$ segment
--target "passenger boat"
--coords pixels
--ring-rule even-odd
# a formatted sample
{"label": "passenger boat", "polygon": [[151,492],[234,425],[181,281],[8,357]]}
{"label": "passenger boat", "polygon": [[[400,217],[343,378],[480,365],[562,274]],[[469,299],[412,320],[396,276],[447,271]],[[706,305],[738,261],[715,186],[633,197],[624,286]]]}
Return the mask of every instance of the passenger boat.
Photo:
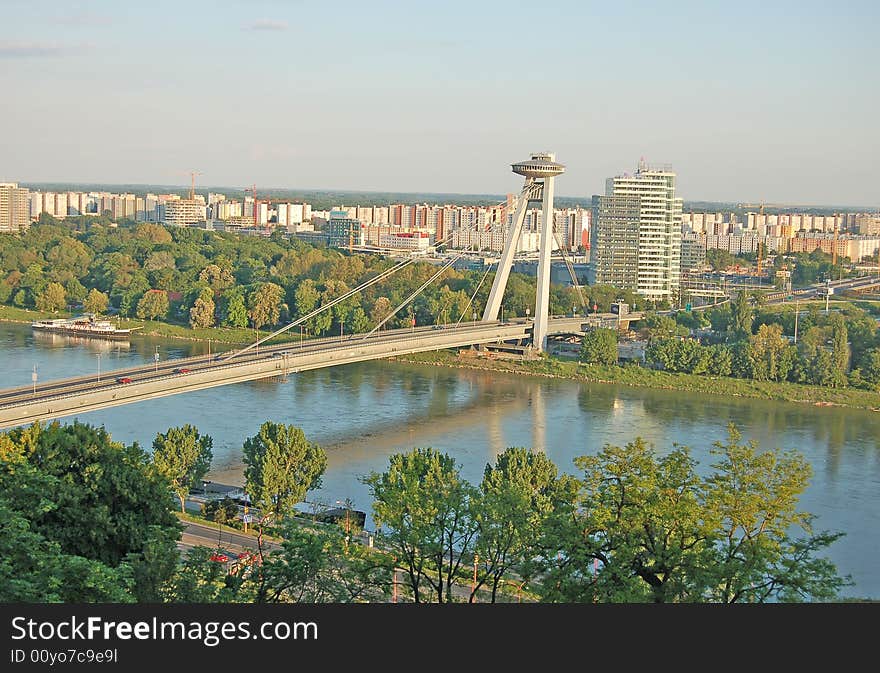
{"label": "passenger boat", "polygon": [[32,328],[36,330],[82,336],[90,336],[104,338],[128,338],[134,330],[139,329],[139,327],[124,329],[120,329],[114,326],[110,321],[98,319],[95,314],[86,314],[78,317],[67,319],[53,319],[36,321],[32,323]]}

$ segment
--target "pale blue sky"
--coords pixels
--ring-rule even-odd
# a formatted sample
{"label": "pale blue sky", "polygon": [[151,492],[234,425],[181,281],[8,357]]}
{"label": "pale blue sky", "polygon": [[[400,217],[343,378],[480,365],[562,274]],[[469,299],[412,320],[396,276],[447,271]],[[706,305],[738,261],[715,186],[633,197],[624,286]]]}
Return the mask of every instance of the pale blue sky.
{"label": "pale blue sky", "polygon": [[0,0],[0,123],[0,180],[186,184],[185,170],[199,170],[202,185],[414,191],[505,193],[520,185],[508,165],[534,151],[552,150],[568,168],[556,187],[561,195],[586,196],[603,191],[605,177],[633,169],[642,155],[650,162],[674,164],[684,199],[880,206],[880,38],[880,2],[860,2],[624,2],[481,2],[236,0],[139,2]]}

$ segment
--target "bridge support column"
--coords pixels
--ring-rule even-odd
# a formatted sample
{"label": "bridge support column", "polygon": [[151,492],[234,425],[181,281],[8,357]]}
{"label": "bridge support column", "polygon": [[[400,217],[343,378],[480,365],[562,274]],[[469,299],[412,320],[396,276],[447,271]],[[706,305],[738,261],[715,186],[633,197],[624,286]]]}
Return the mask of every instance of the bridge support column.
{"label": "bridge support column", "polygon": [[534,190],[534,183],[533,179],[527,179],[520,196],[515,216],[509,231],[489,296],[482,319],[484,321],[493,321],[497,320],[504,293],[520,237],[526,211],[530,200],[529,196]]}
{"label": "bridge support column", "polygon": [[546,349],[547,332],[549,316],[549,293],[554,220],[553,202],[554,198],[554,177],[545,177],[543,192],[542,228],[539,246],[539,263],[537,271],[537,284],[535,317],[533,329],[533,346],[538,352]]}
{"label": "bridge support column", "polygon": [[530,201],[537,200],[539,193],[542,204],[542,229],[540,241],[540,252],[537,276],[537,294],[533,335],[533,347],[538,351],[543,351],[546,347],[549,316],[549,289],[554,220],[553,206],[555,177],[564,172],[564,166],[555,162],[555,155],[550,153],[533,154],[530,160],[513,164],[512,171],[526,178],[514,220],[501,257],[483,317],[483,321],[493,321],[497,319],[506,285],[518,245],[526,210]]}

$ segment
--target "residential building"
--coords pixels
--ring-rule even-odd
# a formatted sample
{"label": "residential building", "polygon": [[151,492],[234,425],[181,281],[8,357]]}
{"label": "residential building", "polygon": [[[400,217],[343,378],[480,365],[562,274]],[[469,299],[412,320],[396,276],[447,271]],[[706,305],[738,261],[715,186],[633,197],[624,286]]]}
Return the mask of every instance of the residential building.
{"label": "residential building", "polygon": [[161,221],[166,225],[181,226],[199,226],[205,223],[206,219],[206,207],[203,200],[176,199],[174,200],[167,200],[160,208],[162,215]]}
{"label": "residential building", "polygon": [[357,219],[350,216],[348,211],[353,209],[338,209],[330,211],[330,216],[325,227],[327,238],[327,243],[329,247],[345,249],[354,246],[362,246],[364,242],[364,236],[362,232],[362,223]]}
{"label": "residential building", "polygon": [[675,196],[675,174],[670,167],[649,167],[643,160],[633,175],[625,174],[607,179],[605,196],[594,197],[593,234],[591,255],[596,282],[607,283],[633,290],[651,300],[670,300],[678,293],[680,278],[682,200]]}
{"label": "residential building", "polygon": [[27,230],[30,223],[30,207],[29,190],[25,188],[20,188],[17,183],[0,183],[0,233],[17,233]]}

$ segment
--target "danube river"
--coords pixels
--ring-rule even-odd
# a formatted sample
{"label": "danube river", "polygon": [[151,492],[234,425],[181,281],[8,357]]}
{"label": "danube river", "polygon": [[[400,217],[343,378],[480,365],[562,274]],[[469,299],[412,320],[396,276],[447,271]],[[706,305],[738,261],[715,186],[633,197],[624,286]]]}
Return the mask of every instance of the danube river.
{"label": "danube river", "polygon": [[[563,471],[574,472],[573,457],[595,452],[607,443],[622,444],[640,435],[664,452],[675,443],[688,445],[704,469],[713,461],[709,451],[714,440],[725,440],[728,421],[736,424],[746,439],[754,439],[764,448],[798,449],[813,466],[813,478],[800,507],[817,515],[815,527],[847,532],[828,552],[842,573],[851,575],[856,585],[845,590],[844,595],[880,599],[880,565],[875,557],[880,546],[880,413],[711,396],[396,363],[372,362],[291,375],[287,381],[271,380],[227,386],[84,414],[79,420],[105,426],[116,440],[149,448],[156,432],[191,422],[214,439],[214,460],[209,478],[223,483],[242,484],[241,444],[267,419],[297,425],[328,452],[328,466],[321,489],[308,495],[310,501],[331,505],[349,497],[356,508],[369,512],[371,499],[359,476],[386,468],[389,454],[416,446],[431,446],[456,456],[465,477],[478,483],[485,465],[507,446],[525,446],[544,450]],[[156,352],[165,359],[206,352],[207,344],[139,338],[124,343],[34,334],[28,326],[2,323],[0,327],[0,387],[28,385],[35,364],[39,381],[110,370],[152,360]]]}

